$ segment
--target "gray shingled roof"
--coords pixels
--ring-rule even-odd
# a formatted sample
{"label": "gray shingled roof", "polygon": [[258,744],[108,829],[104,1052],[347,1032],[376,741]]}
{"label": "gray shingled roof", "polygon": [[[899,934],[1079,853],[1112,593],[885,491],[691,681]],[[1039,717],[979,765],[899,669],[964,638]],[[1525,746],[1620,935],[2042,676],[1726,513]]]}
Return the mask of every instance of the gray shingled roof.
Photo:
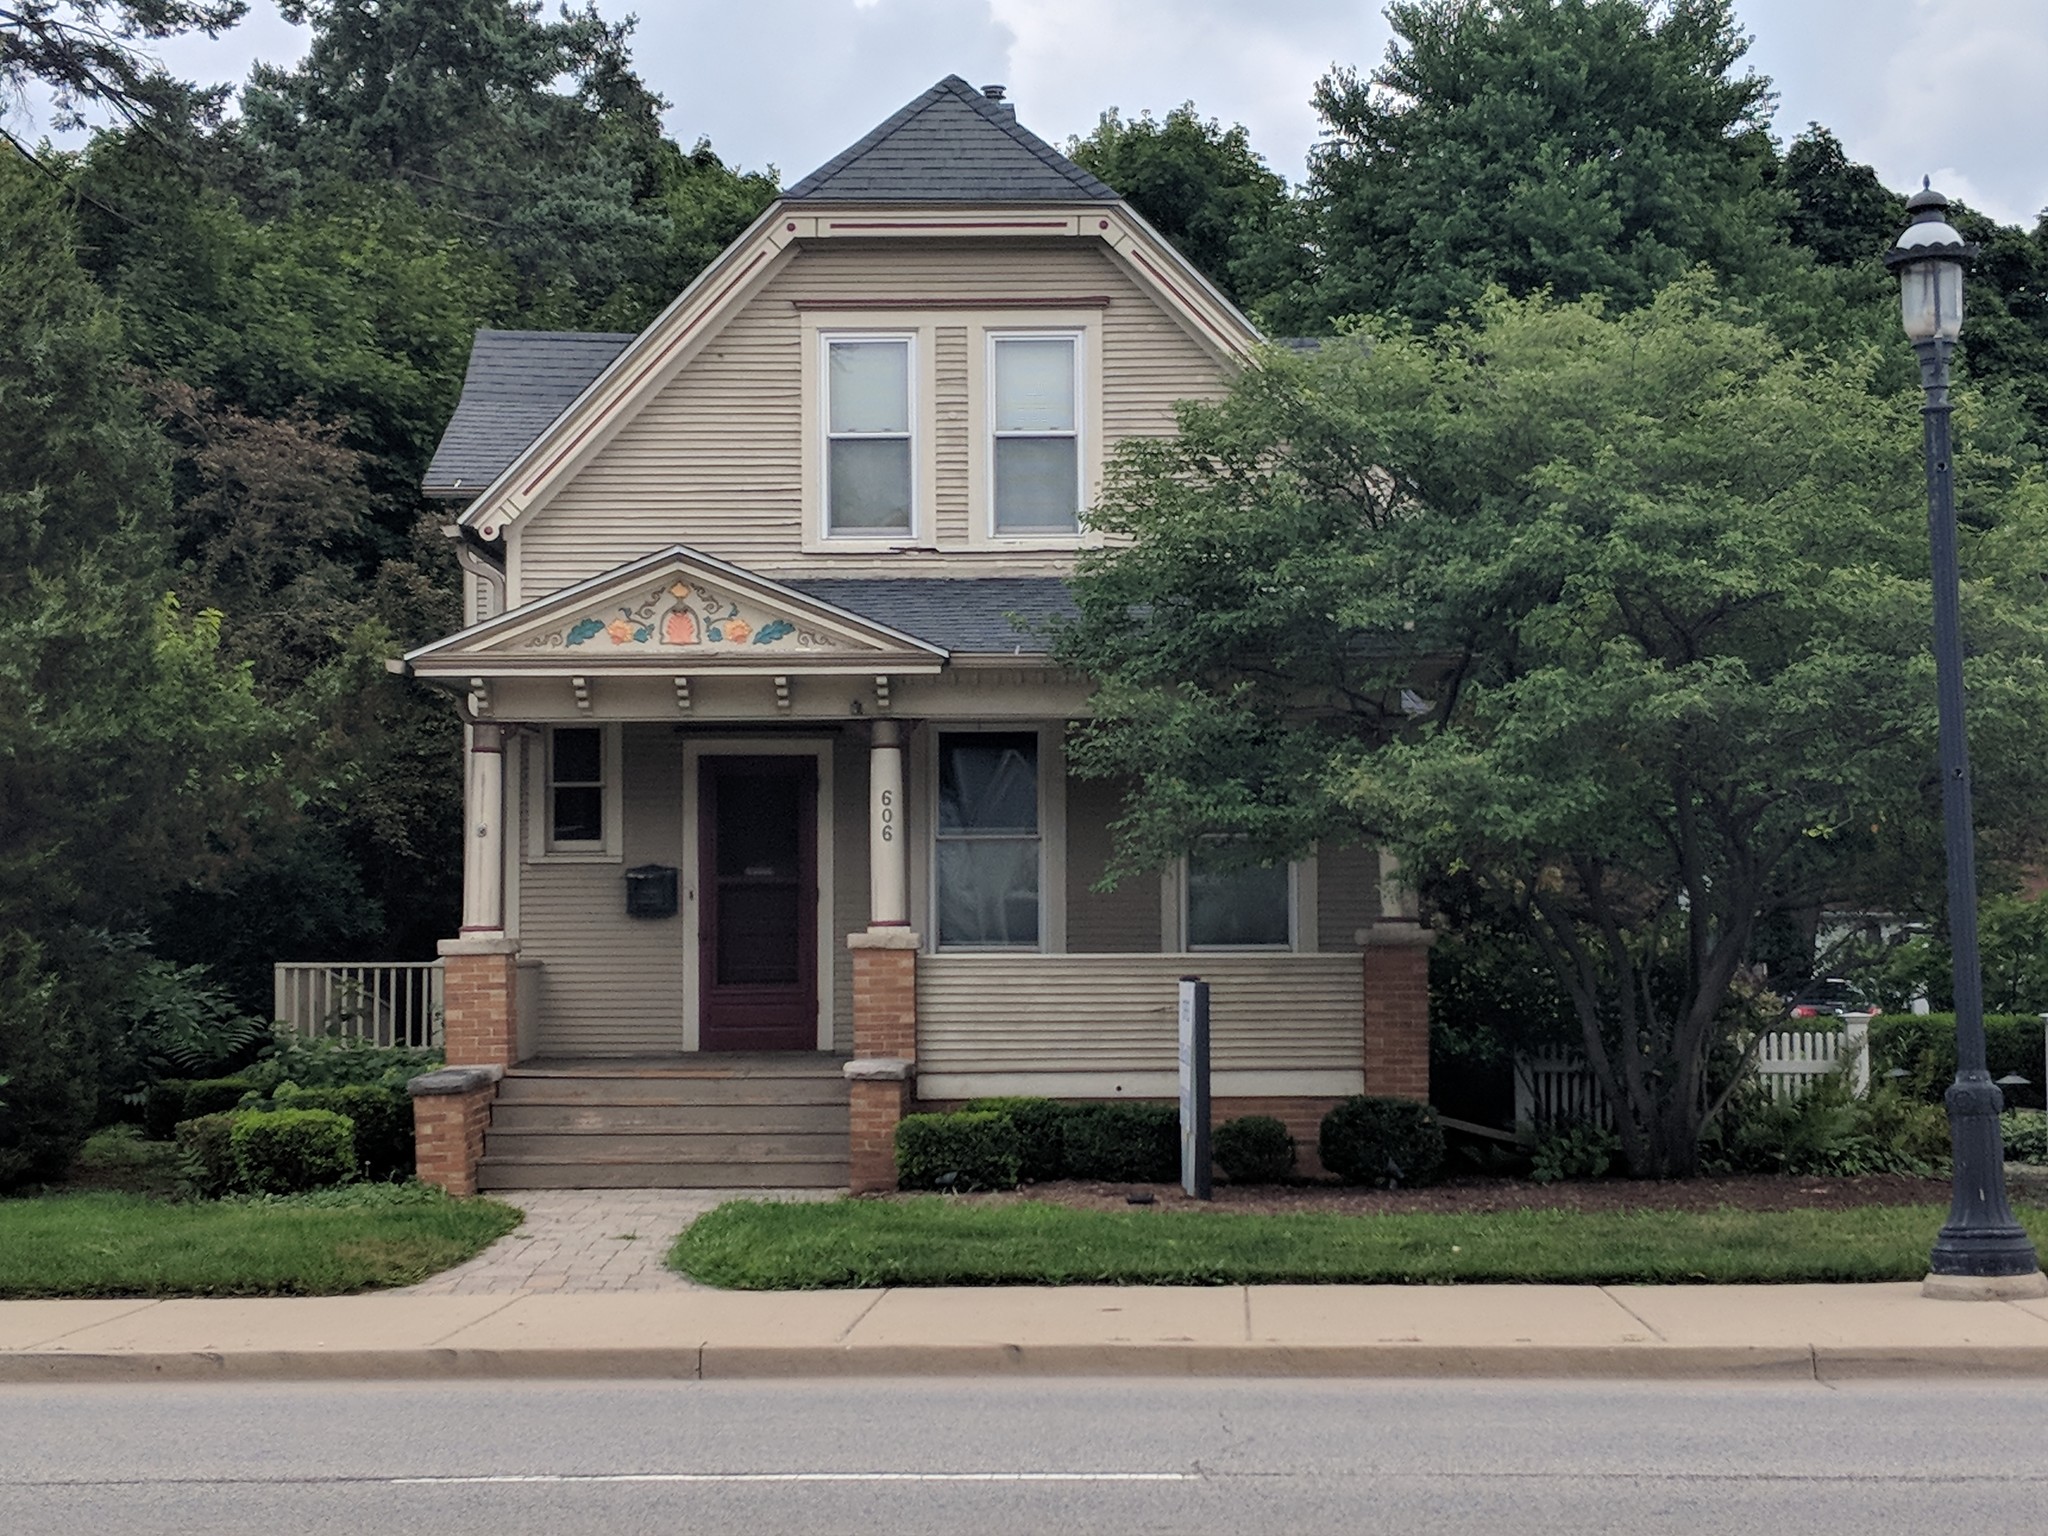
{"label": "gray shingled roof", "polygon": [[1052,617],[1073,617],[1077,612],[1063,579],[1055,577],[861,578],[782,579],[782,585],[957,653],[1043,655],[1051,649],[1043,622]]}
{"label": "gray shingled roof", "polygon": [[992,202],[1115,201],[1119,194],[1016,123],[1013,107],[993,101],[958,76],[948,76],[844,151],[782,194],[790,201],[869,202],[984,201]]}
{"label": "gray shingled roof", "polygon": [[631,334],[485,330],[476,333],[458,405],[439,443],[422,484],[429,496],[473,497],[500,474],[635,339]]}

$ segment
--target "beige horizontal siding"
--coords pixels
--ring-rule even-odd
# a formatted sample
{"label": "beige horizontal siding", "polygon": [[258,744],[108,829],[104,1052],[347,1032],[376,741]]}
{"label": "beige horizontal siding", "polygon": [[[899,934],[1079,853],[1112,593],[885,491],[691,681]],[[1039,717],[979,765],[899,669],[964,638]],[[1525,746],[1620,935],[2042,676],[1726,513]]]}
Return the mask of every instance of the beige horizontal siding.
{"label": "beige horizontal siding", "polygon": [[[919,249],[894,240],[870,246],[837,242],[800,251],[635,418],[623,426],[552,500],[511,526],[508,551],[522,604],[678,541],[769,574],[854,570],[854,564],[803,555],[801,317],[792,299],[893,298],[925,301],[942,310],[949,299],[1109,297],[1103,316],[1104,429],[1107,441],[1173,432],[1175,400],[1221,394],[1225,369],[1102,248],[1082,243],[947,244]],[[1065,558],[967,551],[972,493],[967,465],[974,413],[967,397],[969,330],[949,325],[935,335],[937,528],[947,558],[882,561],[878,567],[903,574],[953,575],[1058,569]]]}
{"label": "beige horizontal siding", "polygon": [[1323,952],[1359,951],[1357,932],[1378,919],[1378,853],[1375,847],[1358,845],[1340,848],[1326,845],[1317,850],[1318,943]]}
{"label": "beige horizontal siding", "polygon": [[1362,1070],[1362,962],[1356,955],[941,955],[921,957],[917,974],[919,1073],[973,1075],[1046,1072],[1171,1072],[1177,1055],[1177,979],[1196,973],[1211,984],[1212,1063],[1216,1072]]}
{"label": "beige horizontal siding", "polygon": [[[622,728],[622,862],[614,863],[525,862],[520,879],[521,960],[538,960],[539,1051],[546,1055],[617,1055],[673,1053],[683,1049],[684,944],[688,941],[685,918],[635,919],[626,916],[623,870],[645,862],[680,866],[682,859],[682,744],[669,725],[629,723]],[[528,753],[528,765],[538,767],[538,751]]]}
{"label": "beige horizontal siding", "polygon": [[1161,883],[1157,875],[1126,877],[1113,891],[1096,891],[1112,851],[1111,823],[1121,814],[1125,785],[1118,782],[1069,778],[1065,787],[1066,819],[1066,902],[1068,951],[1072,953],[1158,953],[1161,948]]}

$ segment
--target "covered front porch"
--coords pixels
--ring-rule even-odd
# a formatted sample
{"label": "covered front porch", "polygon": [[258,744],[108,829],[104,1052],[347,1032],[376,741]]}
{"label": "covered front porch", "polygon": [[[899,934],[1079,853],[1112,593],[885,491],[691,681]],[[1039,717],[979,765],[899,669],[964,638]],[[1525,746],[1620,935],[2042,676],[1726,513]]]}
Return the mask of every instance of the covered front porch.
{"label": "covered front porch", "polygon": [[[1289,1108],[1297,1121],[1349,1092],[1426,1093],[1424,934],[1372,850],[1340,847],[1251,877],[1198,864],[1102,889],[1121,788],[1068,777],[1065,722],[1087,712],[1086,688],[1040,655],[965,654],[768,581],[670,552],[614,580],[497,618],[408,658],[415,673],[459,691],[469,723],[463,930],[442,945],[448,1063],[480,1072],[461,1132],[475,1140],[524,1136],[491,1106],[505,1078],[508,1107],[540,1064],[570,1062],[611,1084],[685,1077],[675,1063],[777,1053],[842,1075],[848,1111],[846,1176],[856,1189],[894,1184],[890,1145],[896,1118],[917,1104],[1012,1092],[1082,1099],[1171,1094],[1175,980],[1200,973],[1213,984],[1220,1111]],[[928,579],[864,585],[934,589],[954,584]]]}

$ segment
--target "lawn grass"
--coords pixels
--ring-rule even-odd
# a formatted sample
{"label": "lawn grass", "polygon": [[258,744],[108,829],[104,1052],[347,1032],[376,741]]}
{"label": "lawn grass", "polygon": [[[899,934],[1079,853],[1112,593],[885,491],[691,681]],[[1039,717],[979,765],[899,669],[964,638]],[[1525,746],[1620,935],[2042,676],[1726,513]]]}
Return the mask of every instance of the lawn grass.
{"label": "lawn grass", "polygon": [[89,1193],[0,1200],[0,1298],[332,1295],[413,1283],[470,1257],[520,1222],[518,1210],[486,1200],[457,1201],[424,1186],[364,1185],[296,1197],[171,1203],[131,1194]]}
{"label": "lawn grass", "polygon": [[[993,1204],[935,1196],[911,1201],[844,1201],[820,1204],[727,1203],[697,1221],[676,1240],[669,1264],[707,1285],[749,1290],[993,1285],[1318,1283],[1765,1283],[1918,1280],[1926,1274],[1929,1248],[1947,1213],[1940,1207],[1870,1207],[1845,1211],[1591,1213],[1542,1211],[1483,1214],[1263,1215],[1173,1211],[1102,1212],[1031,1202]],[[2048,1211],[2028,1208],[2020,1216],[2038,1245],[2048,1248]]]}

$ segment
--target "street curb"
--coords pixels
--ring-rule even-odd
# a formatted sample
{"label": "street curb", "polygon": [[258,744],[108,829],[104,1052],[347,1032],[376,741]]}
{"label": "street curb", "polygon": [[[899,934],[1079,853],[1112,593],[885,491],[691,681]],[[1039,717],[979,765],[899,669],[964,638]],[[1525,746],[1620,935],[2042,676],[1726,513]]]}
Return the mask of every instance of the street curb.
{"label": "street curb", "polygon": [[1522,1380],[1533,1379],[1760,1382],[1926,1379],[2048,1378],[2048,1346],[1874,1346],[1498,1345],[1046,1344],[967,1344],[874,1346],[660,1345],[643,1348],[403,1349],[91,1352],[35,1349],[0,1352],[0,1384],[132,1383],[142,1381],[427,1381],[532,1379],[753,1380],[930,1376],[1068,1378],[1137,1377]]}

